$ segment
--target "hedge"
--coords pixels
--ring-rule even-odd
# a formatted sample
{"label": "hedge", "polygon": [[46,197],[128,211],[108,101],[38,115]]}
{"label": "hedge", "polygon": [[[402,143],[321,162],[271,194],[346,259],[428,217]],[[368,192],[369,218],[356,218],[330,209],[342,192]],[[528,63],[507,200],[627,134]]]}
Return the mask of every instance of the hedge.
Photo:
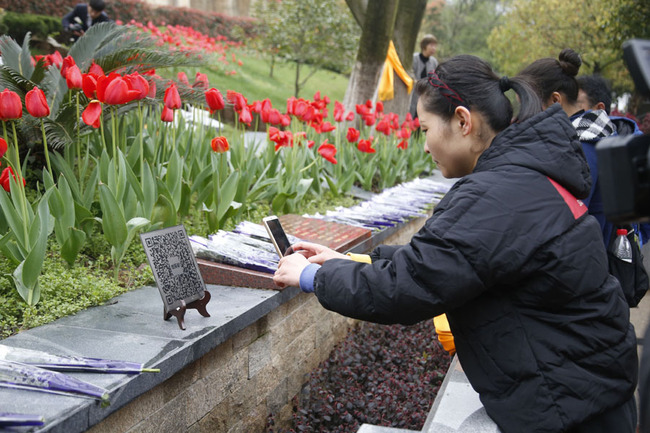
{"label": "hedge", "polygon": [[15,40],[22,42],[27,31],[31,32],[33,37],[39,37],[44,39],[49,35],[57,32],[61,30],[61,21],[55,17],[43,15],[15,13],[16,12],[7,12],[2,19],[4,26],[4,31]]}
{"label": "hedge", "polygon": [[[110,18],[125,23],[134,20],[145,24],[150,21],[156,25],[177,25],[191,27],[195,30],[213,37],[220,36],[226,36],[229,40],[240,41],[255,35],[256,25],[255,19],[242,17],[233,17],[218,13],[201,11],[196,9],[159,6],[152,6],[139,0],[108,0],[106,10]],[[70,11],[81,0],[34,0],[30,1],[0,0],[0,7],[12,12],[44,15],[58,18],[60,23],[60,18]]]}

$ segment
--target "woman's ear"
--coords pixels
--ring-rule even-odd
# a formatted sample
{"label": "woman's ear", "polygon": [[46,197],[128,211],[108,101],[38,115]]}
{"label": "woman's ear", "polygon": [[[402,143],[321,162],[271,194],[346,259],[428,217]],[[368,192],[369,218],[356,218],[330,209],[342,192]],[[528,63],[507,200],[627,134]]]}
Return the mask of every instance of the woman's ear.
{"label": "woman's ear", "polygon": [[454,116],[454,122],[459,128],[462,135],[465,136],[471,133],[473,125],[472,124],[472,117],[470,112],[465,106],[460,106],[455,109]]}
{"label": "woman's ear", "polygon": [[559,103],[562,104],[562,99],[563,101],[562,95],[558,92],[553,92],[550,97],[550,102],[549,106],[555,103]]}

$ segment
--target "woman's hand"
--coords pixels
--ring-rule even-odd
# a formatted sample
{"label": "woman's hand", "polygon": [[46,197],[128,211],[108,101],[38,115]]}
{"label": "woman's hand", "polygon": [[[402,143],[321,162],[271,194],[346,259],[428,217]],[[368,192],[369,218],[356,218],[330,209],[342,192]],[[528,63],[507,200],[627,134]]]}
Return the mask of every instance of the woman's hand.
{"label": "woman's hand", "polygon": [[300,276],[305,267],[310,264],[306,257],[300,254],[290,254],[292,255],[285,256],[280,260],[278,268],[274,275],[273,280],[276,285],[280,287],[293,286],[298,287]]}
{"label": "woman's hand", "polygon": [[322,245],[308,242],[298,242],[292,245],[293,251],[307,258],[310,263],[323,264],[326,260],[333,259],[349,259],[349,257]]}

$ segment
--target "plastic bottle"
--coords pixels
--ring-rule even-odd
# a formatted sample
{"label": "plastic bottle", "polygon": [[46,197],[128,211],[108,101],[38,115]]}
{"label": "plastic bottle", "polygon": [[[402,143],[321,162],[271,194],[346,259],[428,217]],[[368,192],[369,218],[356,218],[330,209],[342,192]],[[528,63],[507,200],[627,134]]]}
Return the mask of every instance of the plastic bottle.
{"label": "plastic bottle", "polygon": [[631,263],[632,261],[632,250],[630,242],[627,237],[627,233],[628,233],[626,229],[617,229],[616,234],[616,238],[614,244],[614,253],[617,258],[626,262]]}

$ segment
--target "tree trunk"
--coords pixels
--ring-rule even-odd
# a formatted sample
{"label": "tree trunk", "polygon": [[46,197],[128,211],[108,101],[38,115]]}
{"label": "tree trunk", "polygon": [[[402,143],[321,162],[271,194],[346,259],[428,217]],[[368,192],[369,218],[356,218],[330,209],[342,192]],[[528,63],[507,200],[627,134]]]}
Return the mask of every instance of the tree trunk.
{"label": "tree trunk", "polygon": [[[393,36],[393,41],[401,63],[405,70],[413,77],[412,66],[414,49],[418,41],[418,36],[427,3],[427,0],[401,0],[399,4],[399,9],[397,14]],[[411,96],[412,92],[408,94],[406,84],[395,74],[394,85],[394,99],[384,102],[384,107],[387,112],[394,112],[403,118],[409,109]]]}
{"label": "tree trunk", "polygon": [[374,98],[375,93],[390,41],[393,33],[396,15],[400,0],[374,0],[366,10],[357,58],[352,70],[351,76],[343,103],[348,110],[354,110],[356,104],[363,104],[366,100]]}
{"label": "tree trunk", "polygon": [[347,4],[353,16],[361,28],[363,28],[364,20],[368,4],[368,0],[346,0],[346,4]]}
{"label": "tree trunk", "polygon": [[300,62],[296,62],[295,76],[294,89],[294,95],[297,99],[299,97],[300,85]]}

